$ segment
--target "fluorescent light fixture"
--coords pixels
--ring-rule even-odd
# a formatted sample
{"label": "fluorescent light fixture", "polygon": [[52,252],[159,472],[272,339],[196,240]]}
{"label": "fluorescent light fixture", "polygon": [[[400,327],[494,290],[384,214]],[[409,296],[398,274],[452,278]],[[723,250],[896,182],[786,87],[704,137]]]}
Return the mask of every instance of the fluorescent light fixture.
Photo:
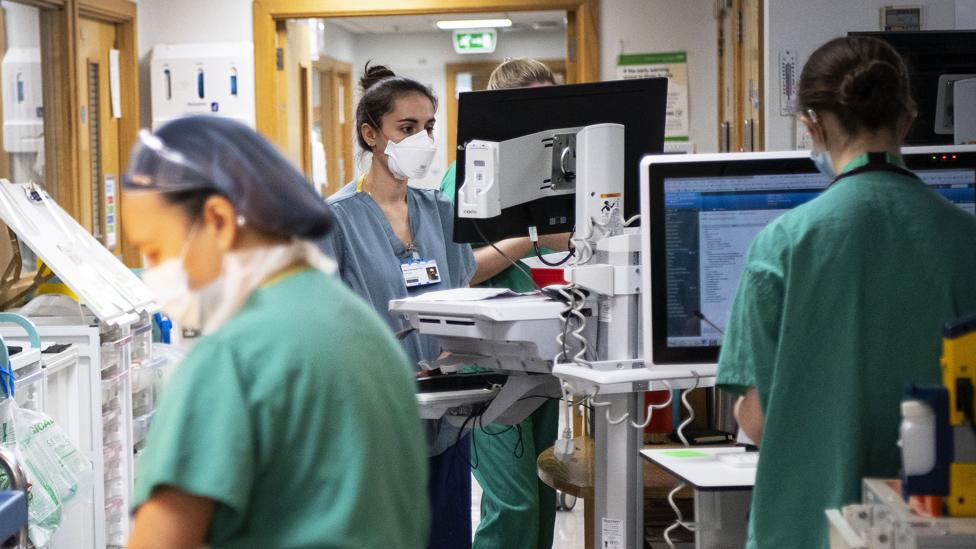
{"label": "fluorescent light fixture", "polygon": [[466,20],[444,20],[435,22],[438,29],[444,30],[467,29],[498,28],[511,27],[513,22],[509,19],[503,19]]}

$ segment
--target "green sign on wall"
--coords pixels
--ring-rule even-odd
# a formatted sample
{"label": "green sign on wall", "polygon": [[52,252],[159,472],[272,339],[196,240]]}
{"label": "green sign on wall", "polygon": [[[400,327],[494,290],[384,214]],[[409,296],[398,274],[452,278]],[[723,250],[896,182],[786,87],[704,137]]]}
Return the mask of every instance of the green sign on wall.
{"label": "green sign on wall", "polygon": [[455,51],[460,54],[468,54],[491,53],[495,51],[497,44],[497,31],[493,29],[486,29],[482,30],[455,30],[453,33],[453,43]]}

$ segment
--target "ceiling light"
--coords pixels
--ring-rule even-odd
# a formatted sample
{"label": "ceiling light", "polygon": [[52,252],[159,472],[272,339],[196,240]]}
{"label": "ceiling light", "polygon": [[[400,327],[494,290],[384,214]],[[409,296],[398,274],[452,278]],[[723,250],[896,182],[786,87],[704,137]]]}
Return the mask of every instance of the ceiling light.
{"label": "ceiling light", "polygon": [[496,28],[512,27],[512,20],[506,19],[463,20],[444,20],[435,22],[438,29],[444,30],[467,29]]}

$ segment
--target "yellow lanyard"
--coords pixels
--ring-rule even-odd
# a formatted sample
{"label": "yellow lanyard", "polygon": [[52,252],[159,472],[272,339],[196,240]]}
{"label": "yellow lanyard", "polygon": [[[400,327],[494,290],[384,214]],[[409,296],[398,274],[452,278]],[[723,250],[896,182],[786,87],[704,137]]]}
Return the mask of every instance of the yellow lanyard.
{"label": "yellow lanyard", "polygon": [[356,189],[356,193],[363,192],[363,191],[365,179],[366,174],[365,173],[360,176],[360,177],[357,182]]}
{"label": "yellow lanyard", "polygon": [[306,264],[302,264],[288,268],[273,276],[269,279],[263,282],[259,287],[263,289],[270,287],[291,276],[312,268]]}

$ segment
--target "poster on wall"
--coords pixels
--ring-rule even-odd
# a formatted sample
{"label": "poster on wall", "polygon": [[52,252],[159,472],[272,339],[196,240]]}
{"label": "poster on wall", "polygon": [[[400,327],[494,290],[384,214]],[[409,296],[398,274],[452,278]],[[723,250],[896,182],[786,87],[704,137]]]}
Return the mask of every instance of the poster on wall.
{"label": "poster on wall", "polygon": [[114,175],[106,174],[104,180],[105,232],[105,245],[109,250],[114,250],[118,242],[117,220],[116,187],[116,179]]}
{"label": "poster on wall", "polygon": [[689,141],[687,52],[666,52],[662,53],[622,54],[618,58],[617,79],[634,79],[658,77],[665,77],[669,80],[665,134],[666,141]]}

